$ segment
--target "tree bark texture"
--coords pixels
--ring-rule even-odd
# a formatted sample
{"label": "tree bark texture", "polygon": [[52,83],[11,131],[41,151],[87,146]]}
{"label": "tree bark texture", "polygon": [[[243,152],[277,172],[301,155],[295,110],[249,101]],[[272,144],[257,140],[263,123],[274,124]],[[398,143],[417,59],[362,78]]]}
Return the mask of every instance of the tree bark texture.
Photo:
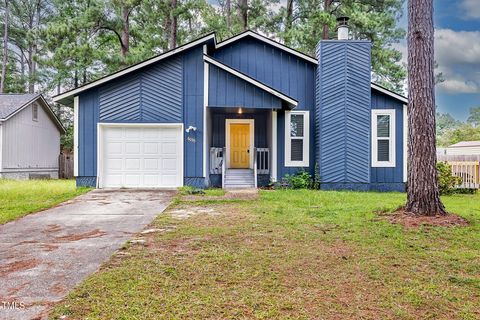
{"label": "tree bark texture", "polygon": [[127,5],[122,8],[122,16],[123,28],[121,32],[121,57],[125,59],[128,54],[129,50],[130,35],[129,22],[130,9]]}
{"label": "tree bark texture", "polygon": [[434,38],[433,15],[433,0],[408,0],[408,94],[409,98],[408,111],[409,116],[408,126],[409,130],[408,137],[408,164],[407,197],[406,211],[419,215],[436,215],[447,214],[440,199],[438,186],[436,164],[435,102],[434,71]]}
{"label": "tree bark texture", "polygon": [[231,24],[231,0],[226,0],[225,4],[226,20],[226,26],[228,30],[230,30]]}
{"label": "tree bark texture", "polygon": [[242,28],[244,31],[248,29],[248,0],[238,0],[238,14],[241,22]]}
{"label": "tree bark texture", "polygon": [[290,36],[288,33],[288,31],[290,31],[292,27],[293,21],[293,0],[287,0],[287,6],[285,24],[285,33],[286,35],[284,41],[285,45],[290,45]]}
{"label": "tree bark texture", "polygon": [[5,15],[4,28],[3,47],[3,51],[2,68],[0,78],[1,76],[0,83],[0,93],[4,93],[6,73],[8,62],[8,33],[9,15],[9,11],[8,4],[9,0],[5,0]]}
{"label": "tree bark texture", "polygon": [[[329,27],[327,23],[324,23],[323,28],[322,35],[322,39],[324,40],[328,40],[329,38]],[[330,8],[331,5],[333,0],[324,0],[324,10],[325,12],[329,12]]]}
{"label": "tree bark texture", "polygon": [[170,27],[169,48],[169,49],[173,49],[176,48],[177,42],[177,21],[178,21],[176,12],[177,4],[177,0],[171,0],[170,20],[171,22]]}

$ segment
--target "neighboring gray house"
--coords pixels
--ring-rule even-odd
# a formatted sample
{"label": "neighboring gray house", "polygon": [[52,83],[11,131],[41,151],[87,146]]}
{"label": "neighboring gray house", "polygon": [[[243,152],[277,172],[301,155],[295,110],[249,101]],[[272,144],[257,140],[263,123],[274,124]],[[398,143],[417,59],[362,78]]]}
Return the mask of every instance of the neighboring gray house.
{"label": "neighboring gray house", "polygon": [[480,156],[480,141],[462,141],[455,144],[448,146],[445,153],[447,155],[476,155]]}
{"label": "neighboring gray house", "polygon": [[41,94],[0,94],[0,178],[24,179],[45,177],[58,178],[58,159],[60,151],[60,137],[65,131],[61,123],[55,115]]}

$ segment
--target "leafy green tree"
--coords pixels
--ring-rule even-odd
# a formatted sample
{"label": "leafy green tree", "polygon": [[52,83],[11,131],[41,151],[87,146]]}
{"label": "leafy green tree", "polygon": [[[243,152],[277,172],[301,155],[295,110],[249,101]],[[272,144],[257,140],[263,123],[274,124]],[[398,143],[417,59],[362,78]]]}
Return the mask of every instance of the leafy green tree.
{"label": "leafy green tree", "polygon": [[437,142],[437,146],[447,146],[451,144],[451,132],[463,125],[462,122],[454,118],[448,113],[442,113],[436,112],[436,126]]}
{"label": "leafy green tree", "polygon": [[471,124],[476,127],[480,127],[480,105],[479,107],[475,107],[470,109],[470,114],[467,120],[467,122]]}
{"label": "leafy green tree", "polygon": [[287,0],[287,7],[282,7],[272,24],[272,31],[276,32],[285,43],[307,54],[314,55],[316,45],[321,38],[335,38],[336,17],[345,15],[351,18],[349,22],[351,33],[354,39],[372,40],[372,60],[373,80],[395,91],[402,92],[406,73],[405,67],[400,63],[402,56],[392,45],[405,37],[405,31],[396,25],[403,12],[402,8],[403,0],[344,0],[340,1],[322,0]]}

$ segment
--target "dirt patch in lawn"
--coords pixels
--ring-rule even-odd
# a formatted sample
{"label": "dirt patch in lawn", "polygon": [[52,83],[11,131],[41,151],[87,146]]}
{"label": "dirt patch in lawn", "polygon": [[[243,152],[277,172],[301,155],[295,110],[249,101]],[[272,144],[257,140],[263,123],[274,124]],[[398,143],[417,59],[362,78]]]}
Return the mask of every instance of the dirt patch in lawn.
{"label": "dirt patch in lawn", "polygon": [[231,189],[226,191],[226,193],[222,196],[218,196],[196,195],[187,195],[182,197],[182,200],[187,201],[214,201],[237,200],[256,200],[259,196],[258,189]]}
{"label": "dirt patch in lawn", "polygon": [[400,209],[391,214],[384,214],[390,222],[395,224],[399,224],[407,228],[418,228],[422,226],[443,227],[468,226],[469,224],[467,220],[457,215],[453,214],[430,216],[423,216],[415,215],[411,213],[407,212],[403,209]]}
{"label": "dirt patch in lawn", "polygon": [[58,242],[71,242],[89,238],[93,238],[100,237],[106,234],[107,233],[98,229],[96,229],[91,231],[77,234],[70,234],[68,235],[55,237],[55,241]]}
{"label": "dirt patch in lawn", "polygon": [[39,260],[35,259],[27,259],[29,260],[24,260],[16,261],[12,262],[0,267],[0,277],[3,277],[11,273],[31,269],[35,267],[40,263]]}

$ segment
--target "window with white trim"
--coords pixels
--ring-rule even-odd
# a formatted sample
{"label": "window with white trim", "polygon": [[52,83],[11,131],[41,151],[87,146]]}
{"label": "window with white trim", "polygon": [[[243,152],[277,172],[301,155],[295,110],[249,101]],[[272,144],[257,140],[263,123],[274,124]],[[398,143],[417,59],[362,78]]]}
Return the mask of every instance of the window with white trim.
{"label": "window with white trim", "polygon": [[395,167],[395,124],[395,109],[377,109],[372,111],[372,167]]}
{"label": "window with white trim", "polygon": [[309,167],[309,111],[285,111],[285,166],[290,167]]}

